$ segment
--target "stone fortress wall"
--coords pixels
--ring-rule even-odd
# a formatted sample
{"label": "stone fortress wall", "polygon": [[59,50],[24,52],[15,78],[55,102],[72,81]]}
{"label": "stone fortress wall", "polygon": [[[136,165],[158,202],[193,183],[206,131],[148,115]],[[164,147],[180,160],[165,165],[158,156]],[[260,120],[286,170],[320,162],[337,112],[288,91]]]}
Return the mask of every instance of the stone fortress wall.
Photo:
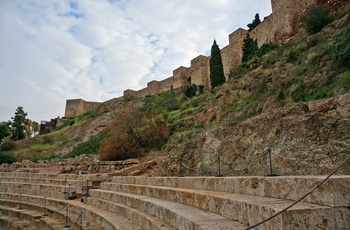
{"label": "stone fortress wall", "polygon": [[[229,44],[221,49],[221,53],[225,76],[227,78],[231,70],[241,64],[243,42],[249,32],[250,38],[257,39],[259,47],[265,43],[272,42],[278,44],[285,44],[300,29],[301,25],[300,18],[310,6],[321,2],[332,7],[347,4],[347,0],[283,0],[271,0],[272,12],[269,16],[265,17],[263,21],[255,28],[251,31],[240,28],[236,30],[229,35]],[[173,71],[173,75],[161,81],[155,81],[148,82],[147,87],[136,91],[129,89],[125,90],[122,97],[117,99],[121,99],[124,97],[143,97],[171,91],[182,91],[187,87],[194,84],[204,86],[206,90],[211,90],[210,79],[210,69],[209,64],[210,58],[200,54],[199,56],[191,60],[191,67],[185,67],[181,66]],[[79,115],[87,111],[95,103],[87,102],[81,99],[67,100],[65,115],[67,117],[71,117]]]}
{"label": "stone fortress wall", "polygon": [[78,116],[88,111],[94,110],[96,108],[102,103],[98,102],[91,102],[80,99],[68,99],[70,100],[66,100],[65,115],[65,117],[69,118],[73,117]]}
{"label": "stone fortress wall", "polygon": [[[300,17],[309,6],[316,3],[316,0],[297,0],[293,1],[287,0],[271,0],[272,14],[266,17],[260,24],[249,33],[246,29],[240,28],[233,32],[229,36],[229,44],[221,49],[222,60],[224,68],[224,72],[227,79],[229,71],[241,64],[243,42],[248,32],[252,38],[257,39],[259,46],[267,42],[271,42],[279,44],[285,43],[291,37],[292,37],[299,27]],[[173,76],[161,81],[155,81],[149,82],[146,88],[136,91],[128,89],[129,90],[124,91],[124,96],[130,96],[143,97],[146,95],[154,95],[172,90],[181,90],[193,84],[201,85],[210,90],[209,65],[210,57],[201,55],[191,60],[191,67],[180,67],[173,71]]]}

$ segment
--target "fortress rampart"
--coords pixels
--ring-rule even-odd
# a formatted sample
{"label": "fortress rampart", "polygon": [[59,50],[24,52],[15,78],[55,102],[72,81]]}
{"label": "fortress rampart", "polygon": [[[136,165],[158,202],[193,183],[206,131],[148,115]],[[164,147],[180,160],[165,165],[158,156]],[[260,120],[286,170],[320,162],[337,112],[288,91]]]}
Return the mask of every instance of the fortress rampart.
{"label": "fortress rampart", "polygon": [[71,99],[66,101],[65,116],[65,117],[69,118],[73,117],[78,116],[88,111],[94,110],[94,108],[96,108],[102,103],[98,102],[93,102],[85,101],[81,99]]}
{"label": "fortress rampart", "polygon": [[[225,76],[228,78],[229,72],[236,67],[241,64],[243,42],[247,35],[249,33],[250,37],[257,40],[259,47],[265,43],[272,42],[278,44],[285,44],[300,29],[301,25],[300,19],[307,9],[311,6],[320,3],[324,4],[334,9],[349,3],[347,0],[296,0],[292,1],[288,0],[271,0],[272,13],[268,16],[255,28],[249,32],[246,29],[239,28],[229,35],[229,44],[221,49],[221,53]],[[136,91],[129,89],[125,90],[122,97],[144,97],[147,95],[155,95],[161,93],[172,91],[181,91],[194,84],[204,86],[206,90],[211,90],[210,77],[210,68],[209,63],[210,57],[200,55],[191,60],[191,67],[185,67],[181,66],[173,71],[173,75],[161,81],[152,81],[147,84],[147,87]],[[91,107],[91,102],[86,102],[80,99],[75,100],[67,100],[65,116],[70,117],[79,115]]]}
{"label": "fortress rampart", "polygon": [[[225,76],[228,78],[229,71],[241,64],[243,42],[249,32],[250,37],[257,39],[258,45],[260,46],[265,43],[271,42],[279,44],[282,44],[286,42],[297,32],[301,25],[300,20],[301,16],[305,13],[306,9],[312,5],[317,3],[319,0],[297,0],[293,1],[287,0],[271,0],[272,14],[264,18],[264,20],[255,28],[250,33],[247,29],[240,28],[236,30],[229,35],[229,44],[221,49],[221,53]],[[180,67],[173,71],[173,76],[161,81],[153,81],[148,83],[147,88],[135,91],[129,89],[124,91],[124,96],[130,96],[143,97],[146,95],[153,95],[173,90],[177,91],[182,90],[189,86],[194,84],[198,85],[202,85],[208,90],[210,90],[210,74],[209,63],[210,57],[201,55],[191,60],[191,67]],[[345,1],[343,0],[334,0],[337,1]]]}

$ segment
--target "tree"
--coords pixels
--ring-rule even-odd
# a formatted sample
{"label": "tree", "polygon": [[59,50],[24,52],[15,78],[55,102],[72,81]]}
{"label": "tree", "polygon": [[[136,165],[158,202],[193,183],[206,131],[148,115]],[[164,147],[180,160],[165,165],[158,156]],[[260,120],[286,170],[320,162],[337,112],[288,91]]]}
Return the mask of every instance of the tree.
{"label": "tree", "polygon": [[249,32],[243,42],[242,53],[243,51],[242,59],[242,63],[248,62],[251,59],[255,56],[256,56],[259,50],[256,38],[255,40],[251,38],[250,39]]}
{"label": "tree", "polygon": [[218,86],[222,85],[226,81],[223,69],[223,67],[220,49],[215,40],[211,48],[210,68],[210,74],[211,86],[213,90],[216,86]]}
{"label": "tree", "polygon": [[34,121],[32,121],[31,126],[34,136],[38,134],[40,130],[40,126],[38,122]]}
{"label": "tree", "polygon": [[15,115],[14,117],[11,117],[12,121],[11,123],[12,133],[12,139],[15,140],[20,140],[25,138],[26,137],[25,130],[25,126],[27,122],[26,115],[27,117],[27,113],[24,112],[23,107],[19,106],[16,110]]}
{"label": "tree", "polygon": [[7,137],[11,135],[11,132],[9,128],[9,124],[6,122],[1,122],[0,125],[0,144],[2,140]]}
{"label": "tree", "polygon": [[26,137],[31,137],[33,133],[32,126],[32,121],[29,119],[27,119],[25,125],[25,131]]}
{"label": "tree", "polygon": [[259,16],[258,12],[255,16],[255,19],[251,22],[253,23],[250,23],[246,26],[250,29],[248,29],[249,33],[251,31],[261,23],[261,21],[259,17]]}

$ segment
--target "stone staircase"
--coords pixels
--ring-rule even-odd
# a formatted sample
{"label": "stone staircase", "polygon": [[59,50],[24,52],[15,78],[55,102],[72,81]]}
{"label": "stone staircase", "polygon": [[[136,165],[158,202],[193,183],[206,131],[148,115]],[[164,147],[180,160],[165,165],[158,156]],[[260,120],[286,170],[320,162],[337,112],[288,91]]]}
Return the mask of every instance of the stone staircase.
{"label": "stone staircase", "polygon": [[[0,209],[2,213],[0,221],[4,223],[14,222],[18,219],[23,219],[40,224],[40,229],[62,229],[68,219],[70,229],[134,229],[157,230],[180,229],[187,230],[246,229],[285,209],[324,180],[326,176],[264,177],[149,177],[115,176],[111,178],[102,180],[100,176],[92,175],[38,174],[30,173],[0,173]],[[269,221],[266,222],[253,229],[350,229],[350,176],[332,176],[315,191],[303,200]],[[67,182],[80,193],[87,180],[98,180],[102,182],[98,188],[90,189],[87,196],[80,196],[72,201],[63,195]],[[46,210],[40,200],[46,195]],[[68,205],[69,214],[67,219],[65,204]],[[46,211],[48,216],[39,215]],[[81,214],[83,218],[82,224],[80,218]],[[18,210],[19,205],[24,209]],[[87,221],[90,225],[86,226]]]}

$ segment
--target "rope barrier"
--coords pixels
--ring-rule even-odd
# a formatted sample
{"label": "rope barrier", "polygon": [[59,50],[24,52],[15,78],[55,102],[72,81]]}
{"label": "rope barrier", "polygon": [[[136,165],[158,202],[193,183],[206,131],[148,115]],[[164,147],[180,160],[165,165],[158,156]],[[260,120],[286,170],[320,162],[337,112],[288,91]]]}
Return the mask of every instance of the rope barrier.
{"label": "rope barrier", "polygon": [[350,149],[350,148],[347,148],[343,150],[331,155],[323,157],[312,159],[307,159],[304,161],[317,161],[329,158],[331,158],[340,154],[348,154],[343,151],[345,151]]}
{"label": "rope barrier", "polygon": [[82,211],[80,211],[80,215],[79,215],[77,220],[73,222],[76,223],[80,220],[80,219],[82,216]]}
{"label": "rope barrier", "polygon": [[281,214],[286,211],[300,202],[309,195],[317,189],[323,184],[345,164],[350,158],[350,154],[346,154],[348,155],[345,160],[336,167],[331,173],[314,188],[297,200],[290,205],[268,218],[256,224],[245,229],[246,230],[252,229],[257,227]]}
{"label": "rope barrier", "polygon": [[42,198],[37,198],[40,200],[36,201],[33,201],[30,203],[35,204],[36,204],[44,200],[46,198],[44,197]]}
{"label": "rope barrier", "polygon": [[56,212],[60,211],[67,207],[68,205],[68,203],[65,203],[65,204],[62,208],[54,210]]}
{"label": "rope barrier", "polygon": [[199,171],[196,169],[192,168],[188,166],[183,163],[181,163],[185,168],[195,171]]}

